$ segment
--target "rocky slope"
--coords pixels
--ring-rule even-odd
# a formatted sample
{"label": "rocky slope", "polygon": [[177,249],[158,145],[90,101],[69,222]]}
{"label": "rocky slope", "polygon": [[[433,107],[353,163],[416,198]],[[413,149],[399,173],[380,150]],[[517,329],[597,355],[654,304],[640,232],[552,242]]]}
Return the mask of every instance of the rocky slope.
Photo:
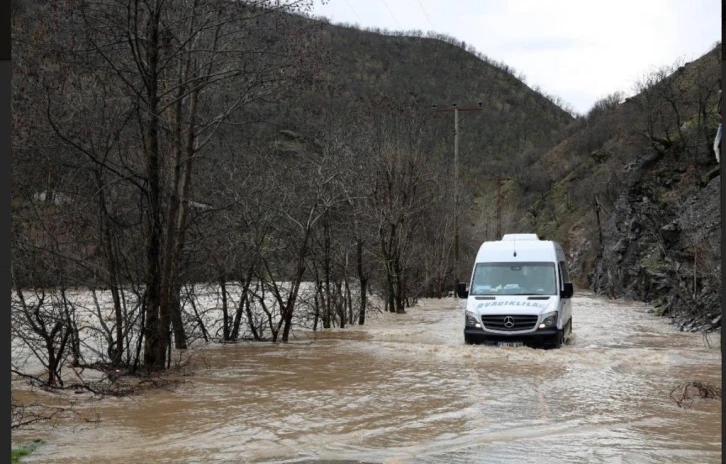
{"label": "rocky slope", "polygon": [[[720,325],[721,315],[720,295],[721,291],[720,195],[721,181],[718,170],[696,178],[694,168],[663,166],[635,174],[633,178],[642,177],[640,181],[633,181],[617,200],[602,228],[603,239],[600,256],[587,278],[591,289],[613,296],[652,302],[658,314],[672,316],[681,327],[687,330],[709,330]],[[675,186],[685,190],[682,200],[675,205],[668,200]]]}
{"label": "rocky slope", "polygon": [[638,95],[608,107],[600,114],[585,119],[580,129],[542,157],[538,164],[550,182],[532,209],[531,225],[540,235],[562,241],[569,251],[573,274],[579,285],[613,297],[651,302],[658,314],[671,316],[682,330],[712,330],[721,324],[721,259],[720,170],[710,146],[716,133],[715,109],[717,100],[720,45],[703,57],[646,83]]}

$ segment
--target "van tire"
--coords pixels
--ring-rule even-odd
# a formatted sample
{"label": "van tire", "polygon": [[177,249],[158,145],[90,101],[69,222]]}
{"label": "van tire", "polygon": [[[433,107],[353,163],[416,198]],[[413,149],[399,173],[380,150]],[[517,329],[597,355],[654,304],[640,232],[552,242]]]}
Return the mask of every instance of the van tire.
{"label": "van tire", "polygon": [[558,330],[557,334],[553,336],[551,340],[547,345],[548,348],[557,349],[561,348],[564,345],[565,341],[565,333],[564,329],[562,330]]}
{"label": "van tire", "polygon": [[466,345],[471,345],[475,344],[475,340],[470,336],[466,334],[464,336],[464,340]]}

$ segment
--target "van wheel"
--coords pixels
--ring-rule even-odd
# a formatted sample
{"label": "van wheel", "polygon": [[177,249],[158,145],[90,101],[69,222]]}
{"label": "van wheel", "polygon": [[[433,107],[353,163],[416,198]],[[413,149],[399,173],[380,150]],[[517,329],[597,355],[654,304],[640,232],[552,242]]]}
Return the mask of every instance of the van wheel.
{"label": "van wheel", "polygon": [[557,349],[561,348],[564,345],[565,341],[565,333],[564,328],[563,330],[559,330],[556,335],[553,336],[550,343],[548,344],[548,348]]}
{"label": "van wheel", "polygon": [[572,329],[572,318],[570,318],[570,319],[564,328],[565,337],[564,338],[564,343],[569,343],[572,337],[573,330]]}
{"label": "van wheel", "polygon": [[469,335],[465,334],[464,336],[465,340],[465,344],[470,345],[476,344],[476,339],[473,337]]}

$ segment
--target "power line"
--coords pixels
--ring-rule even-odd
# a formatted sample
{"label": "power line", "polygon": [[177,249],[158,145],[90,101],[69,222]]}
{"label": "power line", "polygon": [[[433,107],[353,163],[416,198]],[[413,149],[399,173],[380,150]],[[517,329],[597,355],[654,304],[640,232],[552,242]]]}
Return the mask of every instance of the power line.
{"label": "power line", "polygon": [[348,0],[345,0],[345,2],[354,14],[358,19],[361,25],[361,27],[364,27],[363,21],[362,20],[350,3],[349,4]]}
{"label": "power line", "polygon": [[387,9],[389,13],[401,30],[403,29],[403,28],[394,15],[387,2],[385,1],[387,0],[380,0],[383,2]]}
{"label": "power line", "polygon": [[421,1],[422,0],[416,0],[425,16],[429,24],[431,25],[433,31],[435,28],[432,22]]}

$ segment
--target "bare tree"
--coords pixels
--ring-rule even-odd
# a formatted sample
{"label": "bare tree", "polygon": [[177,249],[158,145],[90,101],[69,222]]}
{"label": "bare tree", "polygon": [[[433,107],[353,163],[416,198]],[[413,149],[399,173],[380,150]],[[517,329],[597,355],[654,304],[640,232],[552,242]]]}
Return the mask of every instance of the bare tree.
{"label": "bare tree", "polygon": [[[103,251],[106,282],[110,284],[116,316],[113,362],[120,362],[124,350],[123,297],[119,289],[121,263],[114,219],[121,199],[113,185],[128,185],[136,189],[141,201],[143,228],[138,231],[145,249],[143,304],[141,317],[144,345],[143,364],[148,368],[163,368],[169,352],[172,326],[176,348],[185,348],[187,343],[180,303],[184,258],[194,196],[194,164],[204,155],[224,124],[245,124],[242,109],[278,99],[290,91],[292,82],[308,79],[300,65],[306,54],[292,52],[293,37],[301,39],[301,23],[285,14],[311,6],[308,0],[284,3],[263,1],[236,3],[213,0],[148,0],[91,2],[79,0],[55,8],[48,22],[32,24],[40,32],[50,32],[48,40],[36,40],[28,50],[49,61],[35,72],[34,91],[44,92],[46,120],[71,155],[88,163],[95,182],[99,226],[98,241]],[[34,75],[29,61],[18,68],[27,75]],[[43,130],[36,117],[26,130]],[[16,28],[21,35],[28,29]]]}

